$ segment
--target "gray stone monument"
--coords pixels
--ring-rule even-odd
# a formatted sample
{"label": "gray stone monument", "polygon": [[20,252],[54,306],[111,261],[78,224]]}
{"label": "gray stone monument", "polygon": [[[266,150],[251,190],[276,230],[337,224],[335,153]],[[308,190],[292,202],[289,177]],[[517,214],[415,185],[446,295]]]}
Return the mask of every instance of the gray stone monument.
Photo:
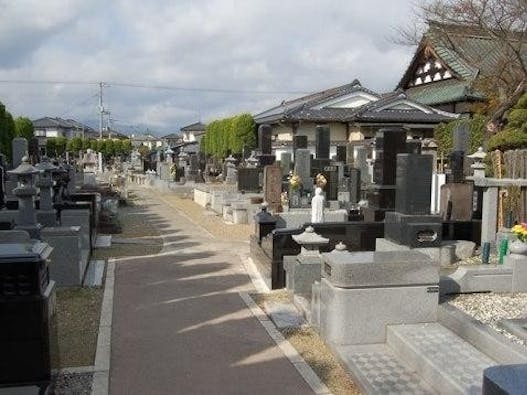
{"label": "gray stone monument", "polygon": [[280,166],[282,170],[282,174],[284,175],[288,175],[291,169],[292,157],[291,153],[289,152],[282,152],[280,158]]}
{"label": "gray stone monument", "polygon": [[325,200],[322,189],[318,186],[315,190],[315,195],[312,199],[311,204],[311,223],[320,223],[324,222],[324,210]]}
{"label": "gray stone monument", "polygon": [[302,187],[304,191],[312,191],[313,185],[311,178],[311,153],[309,149],[297,149],[295,156],[294,173],[298,175],[302,182]]}
{"label": "gray stone monument", "polygon": [[21,137],[15,137],[12,141],[12,156],[13,168],[17,167],[21,164],[22,158],[28,154],[28,143],[26,139]]}

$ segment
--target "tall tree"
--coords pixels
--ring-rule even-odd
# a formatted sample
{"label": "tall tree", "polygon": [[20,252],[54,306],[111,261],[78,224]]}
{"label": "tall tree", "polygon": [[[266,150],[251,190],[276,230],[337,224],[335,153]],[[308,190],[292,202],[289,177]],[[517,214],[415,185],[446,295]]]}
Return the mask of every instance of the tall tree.
{"label": "tall tree", "polygon": [[29,118],[25,117],[17,117],[14,122],[15,122],[15,133],[16,137],[21,137],[25,138],[29,141],[30,139],[34,137],[34,129],[33,124]]}
{"label": "tall tree", "polygon": [[0,152],[4,154],[10,161],[12,154],[11,145],[12,141],[15,136],[15,124],[11,115],[5,108],[5,107],[0,101]]}
{"label": "tall tree", "polygon": [[[456,25],[458,32],[465,31],[467,35],[481,35],[492,44],[486,46],[485,53],[479,53],[480,64],[475,66],[482,69],[492,61],[491,72],[484,73],[478,80],[478,89],[488,97],[489,101],[486,109],[489,116],[487,128],[489,134],[493,134],[498,131],[508,110],[512,108],[527,89],[527,2],[523,0],[427,0],[417,6],[416,16],[420,22],[437,23],[448,25]],[[419,30],[414,26],[402,30],[404,40],[415,38]],[[449,29],[443,29],[444,42],[449,42]]]}

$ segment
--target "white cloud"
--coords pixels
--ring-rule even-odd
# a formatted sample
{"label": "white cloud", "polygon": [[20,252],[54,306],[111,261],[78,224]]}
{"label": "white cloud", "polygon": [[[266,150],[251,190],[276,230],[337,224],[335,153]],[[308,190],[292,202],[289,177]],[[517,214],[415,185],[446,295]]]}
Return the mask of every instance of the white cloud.
{"label": "white cloud", "polygon": [[[387,91],[396,85],[411,56],[411,49],[397,47],[387,40],[394,26],[403,24],[410,10],[410,1],[365,0],[343,1],[214,0],[169,2],[163,1],[121,0],[112,2],[75,0],[65,2],[60,0],[37,1],[23,0],[4,2],[0,1],[0,73],[3,80],[103,81],[136,83],[146,85],[243,90],[292,91],[312,91],[346,83],[356,78],[372,89]],[[159,130],[170,131],[201,118],[207,120],[243,111],[258,112],[292,96],[286,93],[273,95],[155,90],[112,86],[105,89],[105,98],[113,116],[124,124],[148,125]],[[0,99],[14,115],[27,115],[33,118],[45,115],[74,117],[83,121],[97,118],[97,85],[34,85],[0,84]]]}

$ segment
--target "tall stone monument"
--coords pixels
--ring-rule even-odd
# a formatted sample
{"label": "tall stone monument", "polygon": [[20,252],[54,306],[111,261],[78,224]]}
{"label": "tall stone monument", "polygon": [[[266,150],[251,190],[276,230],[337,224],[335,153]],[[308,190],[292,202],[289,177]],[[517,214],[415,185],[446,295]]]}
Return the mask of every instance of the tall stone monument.
{"label": "tall stone monument", "polygon": [[272,153],[272,129],[270,125],[263,124],[259,126],[258,131],[258,141],[260,154],[258,158],[260,162],[260,166],[262,167],[273,164],[275,161],[275,157]]}

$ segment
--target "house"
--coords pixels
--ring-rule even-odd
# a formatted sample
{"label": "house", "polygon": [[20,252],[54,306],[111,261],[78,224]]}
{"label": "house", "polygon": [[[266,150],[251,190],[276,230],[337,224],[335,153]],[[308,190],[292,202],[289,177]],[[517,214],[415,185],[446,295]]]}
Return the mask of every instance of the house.
{"label": "house", "polygon": [[206,131],[206,125],[200,122],[198,122],[182,127],[180,130],[182,134],[182,138],[183,142],[192,142],[197,141],[198,145],[202,137]]}
{"label": "house", "polygon": [[178,133],[171,133],[162,137],[166,146],[169,147],[173,147],[183,141],[183,135],[182,135]]}
{"label": "house", "polygon": [[409,98],[418,102],[449,112],[471,114],[473,105],[486,101],[485,95],[478,88],[478,83],[487,77],[494,74],[497,69],[503,66],[499,47],[489,34],[477,28],[464,25],[458,25],[446,24],[430,21],[428,31],[424,34],[408,67],[396,88],[404,90]]}
{"label": "house", "polygon": [[34,134],[38,141],[39,151],[44,154],[47,139],[53,137],[63,137],[67,139],[71,139],[76,137],[89,138],[96,132],[90,127],[70,119],[64,119],[56,117],[44,117],[32,121],[34,129]]}
{"label": "house", "polygon": [[276,106],[254,116],[256,124],[269,124],[273,131],[273,147],[277,150],[287,149],[292,143],[293,135],[305,135],[308,139],[308,146],[313,149],[315,142],[315,129],[317,125],[324,124],[329,125],[332,145],[331,153],[334,154],[338,145],[357,140],[372,138],[378,129],[384,127],[398,126],[408,128],[410,137],[432,137],[434,127],[439,123],[456,119],[458,115],[442,111],[417,102],[409,98],[402,90],[381,94],[362,86],[357,79],[351,83],[280,103]]}
{"label": "house", "polygon": [[137,148],[142,145],[147,146],[151,150],[158,148],[162,148],[165,147],[165,143],[163,139],[152,135],[153,134],[148,134],[136,135],[132,134],[130,137],[133,148]]}

